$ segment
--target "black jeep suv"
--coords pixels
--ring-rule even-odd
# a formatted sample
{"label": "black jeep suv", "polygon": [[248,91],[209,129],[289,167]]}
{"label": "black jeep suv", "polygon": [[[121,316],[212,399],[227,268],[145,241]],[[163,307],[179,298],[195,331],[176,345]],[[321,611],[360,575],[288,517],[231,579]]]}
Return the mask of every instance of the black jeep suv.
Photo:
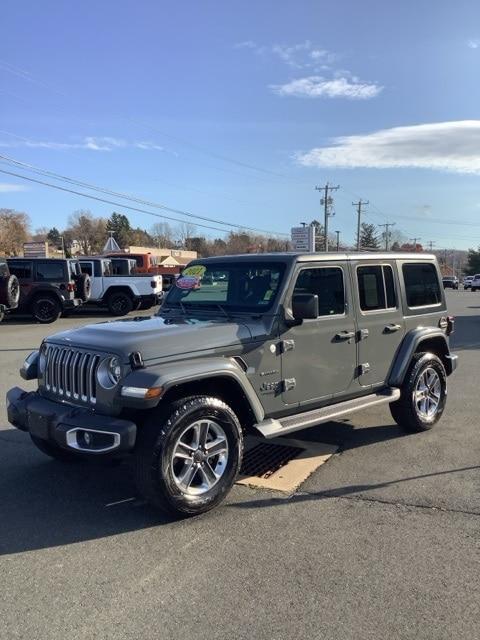
{"label": "black jeep suv", "polygon": [[17,312],[30,314],[39,323],[50,323],[56,321],[60,315],[80,305],[90,297],[90,281],[88,275],[82,274],[78,261],[73,259],[23,258],[12,258],[7,260],[10,272],[16,276],[20,284],[20,296]]}

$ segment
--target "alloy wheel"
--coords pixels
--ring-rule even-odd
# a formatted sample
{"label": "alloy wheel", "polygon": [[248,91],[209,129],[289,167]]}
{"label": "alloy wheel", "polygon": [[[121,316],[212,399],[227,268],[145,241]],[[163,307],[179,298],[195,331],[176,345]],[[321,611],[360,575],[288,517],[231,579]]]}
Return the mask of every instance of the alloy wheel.
{"label": "alloy wheel", "polygon": [[223,475],[226,469],[228,458],[228,443],[226,435],[221,425],[210,419],[201,419],[187,426],[178,438],[174,446],[171,463],[171,467],[174,481],[177,486],[184,494],[197,496],[206,493],[216,485]]}

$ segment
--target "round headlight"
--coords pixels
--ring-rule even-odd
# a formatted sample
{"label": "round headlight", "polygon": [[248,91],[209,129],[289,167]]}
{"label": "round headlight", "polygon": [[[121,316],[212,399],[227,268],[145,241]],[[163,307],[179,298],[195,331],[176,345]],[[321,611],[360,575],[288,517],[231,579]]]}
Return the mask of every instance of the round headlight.
{"label": "round headlight", "polygon": [[97,377],[101,385],[105,388],[111,388],[118,384],[120,380],[122,371],[121,367],[121,363],[118,357],[112,356],[102,361],[98,369]]}
{"label": "round headlight", "polygon": [[119,381],[121,376],[121,365],[119,359],[113,355],[108,361],[108,373],[112,383],[116,385]]}

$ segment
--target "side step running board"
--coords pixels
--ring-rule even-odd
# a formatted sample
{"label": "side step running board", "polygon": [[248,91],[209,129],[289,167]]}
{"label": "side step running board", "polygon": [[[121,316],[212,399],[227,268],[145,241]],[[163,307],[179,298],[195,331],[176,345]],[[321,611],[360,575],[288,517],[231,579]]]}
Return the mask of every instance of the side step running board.
{"label": "side step running board", "polygon": [[266,438],[271,438],[303,429],[323,423],[352,412],[385,403],[390,403],[399,399],[400,395],[400,390],[396,388],[389,388],[380,392],[341,402],[310,411],[304,412],[278,419],[266,419],[255,425],[256,429]]}

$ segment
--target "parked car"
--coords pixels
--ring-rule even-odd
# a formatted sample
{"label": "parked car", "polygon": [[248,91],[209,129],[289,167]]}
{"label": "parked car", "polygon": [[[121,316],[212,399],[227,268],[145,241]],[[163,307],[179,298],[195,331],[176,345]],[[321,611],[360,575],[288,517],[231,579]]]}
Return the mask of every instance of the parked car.
{"label": "parked car", "polygon": [[474,292],[480,289],[480,274],[475,274],[472,279],[470,287],[472,292]]}
{"label": "parked car", "polygon": [[67,313],[88,300],[90,295],[90,279],[82,273],[78,261],[73,259],[21,258],[9,258],[7,262],[11,273],[17,277],[20,285],[20,295],[17,309],[18,313],[28,313],[39,323],[50,323],[56,321],[62,313]]}
{"label": "parked car", "polygon": [[[170,290],[158,315],[92,325],[48,337],[26,360],[20,372],[24,380],[38,379],[38,390],[29,392],[16,387],[7,393],[8,420],[14,426],[30,433],[33,442],[44,454],[66,461],[93,458],[130,457],[139,493],[159,508],[184,516],[201,513],[219,505],[234,483],[242,462],[244,434],[252,433],[267,439],[311,427],[372,406],[388,403],[394,420],[407,431],[429,431],[441,417],[446,403],[446,379],[456,369],[457,357],[449,351],[449,337],[455,324],[448,314],[437,260],[428,254],[408,253],[297,254],[279,253],[195,259]],[[212,273],[225,275],[212,283]]]}
{"label": "parked car", "polygon": [[[107,307],[110,313],[115,316],[122,316],[128,314],[131,310],[148,309],[160,302],[162,295],[162,277],[158,275],[113,275],[112,259],[103,257],[86,257],[79,260],[81,270],[91,278],[91,292],[89,303]],[[126,262],[128,267],[129,259],[121,259]],[[117,262],[117,271],[119,267]]]}
{"label": "parked car", "polygon": [[459,286],[459,281],[457,277],[455,276],[443,276],[442,281],[444,288],[451,288],[456,290]]}
{"label": "parked car", "polygon": [[474,276],[470,276],[465,276],[463,280],[463,285],[464,289],[472,288],[471,287],[472,281]]}
{"label": "parked car", "polygon": [[17,308],[20,294],[20,288],[18,280],[16,276],[10,272],[6,259],[0,257],[0,322],[2,321],[7,313]]}

